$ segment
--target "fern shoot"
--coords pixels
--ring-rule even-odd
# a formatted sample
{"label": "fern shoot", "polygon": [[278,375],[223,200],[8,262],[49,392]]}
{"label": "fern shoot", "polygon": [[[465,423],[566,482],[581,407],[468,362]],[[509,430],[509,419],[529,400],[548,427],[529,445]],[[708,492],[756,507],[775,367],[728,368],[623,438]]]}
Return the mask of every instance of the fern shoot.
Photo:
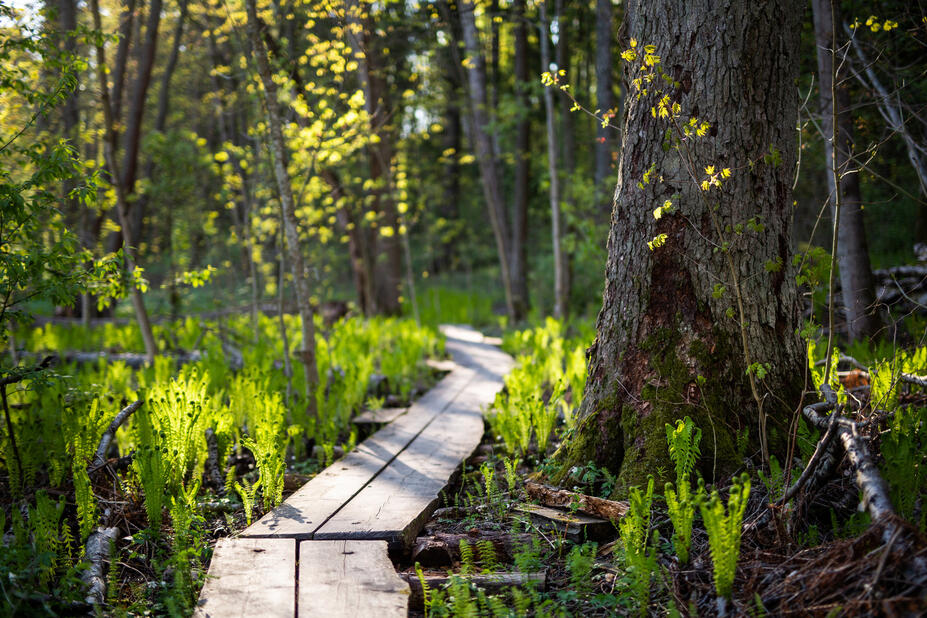
{"label": "fern shoot", "polygon": [[681,420],[677,420],[675,427],[665,424],[669,454],[675,465],[677,479],[675,490],[671,483],[666,483],[664,492],[670,518],[673,524],[674,530],[672,538],[674,549],[682,564],[688,563],[692,529],[696,507],[690,488],[690,475],[700,454],[699,447],[701,431],[688,416]]}
{"label": "fern shoot", "polygon": [[[713,567],[716,592],[719,598],[730,599],[739,555],[742,529],[742,522],[750,492],[750,482],[748,474],[743,474],[739,479],[735,479],[731,487],[726,506],[722,503],[717,490],[712,491],[711,497],[701,502],[700,509],[708,535]],[[705,485],[700,481],[700,494]]]}

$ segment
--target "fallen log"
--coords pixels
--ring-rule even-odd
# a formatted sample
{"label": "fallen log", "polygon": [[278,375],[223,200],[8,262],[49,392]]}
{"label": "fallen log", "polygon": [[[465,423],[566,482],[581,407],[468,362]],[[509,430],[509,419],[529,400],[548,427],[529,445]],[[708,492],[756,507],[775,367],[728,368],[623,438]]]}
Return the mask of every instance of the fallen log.
{"label": "fallen log", "polygon": [[[532,536],[528,534],[513,534],[498,532],[471,534],[459,534],[436,532],[433,536],[419,537],[413,547],[411,556],[412,562],[418,562],[425,567],[439,567],[450,566],[455,562],[460,561],[460,544],[462,540],[474,547],[479,543],[488,541],[492,543],[496,561],[503,563],[511,563],[514,559],[514,555],[526,545],[530,545]],[[474,549],[478,561],[484,559],[479,554],[479,550]]]}
{"label": "fallen log", "polygon": [[[537,590],[544,590],[546,583],[546,572],[527,573],[513,572],[499,572],[495,573],[468,575],[456,575],[488,593],[496,592],[528,584],[533,584]],[[421,581],[415,572],[403,572],[398,575],[410,585],[410,609],[422,609],[424,605],[424,596]],[[452,577],[445,573],[439,574],[423,573],[425,583],[429,590],[441,588],[447,585]]]}
{"label": "fallen log", "polygon": [[627,512],[629,507],[627,502],[619,502],[596,497],[546,485],[532,481],[526,481],[525,487],[528,497],[547,506],[575,509],[588,514],[605,519],[614,520],[622,518]]}

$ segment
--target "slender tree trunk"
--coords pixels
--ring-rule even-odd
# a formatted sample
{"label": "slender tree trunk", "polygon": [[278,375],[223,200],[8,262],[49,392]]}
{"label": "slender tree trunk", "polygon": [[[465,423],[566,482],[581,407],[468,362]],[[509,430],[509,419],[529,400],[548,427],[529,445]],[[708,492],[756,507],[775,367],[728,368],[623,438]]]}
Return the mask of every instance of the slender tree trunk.
{"label": "slender tree trunk", "polygon": [[113,73],[113,86],[111,96],[113,117],[117,119],[122,118],[122,111],[126,73],[133,32],[137,0],[124,0],[124,7],[121,14],[119,40]]}
{"label": "slender tree trunk", "polygon": [[[124,138],[123,169],[123,177],[122,181],[127,197],[134,196],[137,177],[143,118],[158,44],[158,36],[163,0],[151,0],[145,34],[145,40],[139,60],[138,72],[132,89],[126,121],[126,132]],[[144,219],[143,202],[135,201],[134,206],[130,206],[132,233],[137,238],[143,237],[142,224]]]}
{"label": "slender tree trunk", "polygon": [[365,12],[369,9],[355,9],[354,23],[359,32],[351,35],[351,45],[358,63],[358,72],[365,95],[365,109],[370,120],[370,133],[377,136],[377,140],[369,143],[367,147],[370,177],[374,184],[372,210],[380,217],[379,226],[393,229],[393,234],[381,234],[377,229],[366,235],[370,243],[369,252],[374,255],[373,265],[376,276],[372,280],[374,288],[376,311],[394,315],[400,312],[399,296],[402,277],[402,251],[399,235],[399,220],[396,206],[391,190],[391,164],[393,159],[395,134],[391,124],[392,107],[384,74],[383,60],[378,49],[380,41],[374,39],[373,17]]}
{"label": "slender tree trunk", "polygon": [[[560,203],[560,180],[557,163],[557,139],[555,127],[553,89],[547,86],[544,91],[549,177],[550,182],[549,199],[551,215],[551,222],[554,268],[554,317],[562,319],[566,316],[565,278],[562,242]],[[539,4],[540,16],[540,32],[541,64],[546,71],[550,69],[549,37],[550,23],[547,18],[547,0]]]}
{"label": "slender tree trunk", "polygon": [[290,178],[286,165],[285,146],[277,96],[277,87],[274,81],[266,50],[258,29],[255,0],[246,0],[247,26],[253,54],[257,62],[258,70],[264,89],[264,98],[270,132],[270,146],[272,153],[275,179],[279,190],[286,241],[287,257],[292,270],[297,303],[302,323],[302,349],[300,355],[304,368],[306,387],[307,408],[312,419],[317,417],[316,393],[318,382],[318,375],[315,353],[315,336],[314,313],[310,303],[310,290],[300,246],[297,220]]}
{"label": "slender tree trunk", "polygon": [[[74,33],[77,28],[77,11],[76,0],[57,0],[57,19],[62,50],[71,55],[77,55],[77,41]],[[62,192],[66,215],[70,222],[78,231],[82,247],[89,248],[92,244],[86,236],[86,227],[89,215],[86,207],[75,197],[71,197],[71,193],[76,186],[74,180],[68,179],[62,183]],[[79,89],[74,89],[66,98],[61,108],[62,114],[62,136],[69,141],[72,147],[79,152],[81,147],[79,131],[80,118],[79,99]],[[85,326],[89,324],[91,309],[90,295],[85,292],[80,295],[80,315]]]}
{"label": "slender tree trunk", "polygon": [[[146,357],[149,363],[153,363],[157,348],[151,325],[141,292],[135,284],[133,278],[136,268],[136,262],[131,234],[126,193],[116,156],[117,138],[106,76],[106,62],[104,48],[102,42],[97,42],[96,49],[97,73],[106,134],[104,145],[105,158],[117,199],[117,211],[122,234],[125,260],[131,299],[146,350]],[[94,26],[97,31],[102,31],[98,0],[90,0]]]}
{"label": "slender tree trunk", "polygon": [[373,275],[364,248],[364,242],[361,236],[361,228],[350,205],[347,201],[344,189],[336,173],[332,170],[325,169],[320,174],[321,178],[328,184],[335,204],[342,204],[337,208],[336,215],[337,223],[348,239],[348,246],[353,278],[359,306],[365,315],[370,315],[370,298],[373,293],[370,281]]}
{"label": "slender tree trunk", "polygon": [[512,215],[512,232],[511,253],[512,273],[520,273],[520,278],[512,282],[518,294],[524,299],[528,298],[526,274],[526,249],[528,226],[528,205],[531,155],[530,148],[530,109],[531,111],[528,42],[528,26],[525,11],[525,0],[515,0],[513,7],[516,22],[515,27],[515,51],[514,63],[516,96],[520,108],[516,129],[516,153]]}
{"label": "slender tree trunk", "polygon": [[[561,179],[559,190],[561,207],[560,226],[560,298],[558,302],[561,306],[559,313],[561,318],[567,318],[571,286],[571,262],[569,254],[561,249],[568,229],[567,218],[562,211],[575,212],[575,200],[572,189],[573,176],[575,171],[576,155],[576,143],[571,103],[565,95],[559,97],[561,115],[560,166],[559,170]],[[556,43],[556,63],[559,69],[565,70],[568,76],[573,74],[573,69],[570,63],[571,58],[570,39],[570,20],[567,16],[563,0],[556,0],[556,6],[559,38]]]}
{"label": "slender tree trunk", "polygon": [[166,126],[167,117],[170,100],[170,84],[179,59],[180,48],[188,10],[189,0],[179,0],[179,13],[175,27],[170,55],[162,76],[155,127],[156,131],[163,132]]}
{"label": "slender tree trunk", "polygon": [[[822,128],[826,139],[830,142],[825,148],[827,171],[826,175],[830,194],[831,214],[835,212],[833,197],[836,193],[833,170],[835,166],[840,180],[842,200],[838,230],[838,260],[843,303],[846,311],[847,333],[851,341],[873,337],[882,325],[875,306],[874,280],[872,274],[862,208],[862,202],[859,179],[859,167],[853,159],[853,125],[849,94],[843,79],[838,74],[836,85],[833,78],[834,70],[831,53],[836,43],[832,23],[840,23],[840,16],[832,13],[830,0],[812,0],[820,91],[820,106],[822,117]],[[838,144],[833,144],[830,138],[834,133],[834,119],[836,109]],[[844,54],[837,50],[838,59]],[[832,92],[836,92],[836,102],[832,96]]]}
{"label": "slender tree trunk", "polygon": [[[723,5],[706,0],[630,0],[629,35],[641,46],[654,44],[664,70],[672,73],[676,86],[655,85],[647,95],[626,97],[627,130],[623,143],[609,241],[603,307],[597,320],[597,337],[589,352],[589,376],[575,431],[558,455],[564,471],[591,461],[618,474],[619,486],[642,484],[650,472],[669,481],[661,471],[673,469],[667,455],[664,426],[688,414],[704,431],[699,468],[706,480],[716,480],[740,468],[744,458],[760,450],[760,412],[745,372],[753,361],[764,364],[759,396],[768,412],[771,452],[783,453],[789,418],[802,390],[803,354],[796,331],[799,322],[798,299],[790,259],[791,186],[796,156],[795,122],[798,97],[793,83],[797,75],[801,8],[797,0],[757,3],[743,0]],[[679,123],[695,117],[712,125],[709,134],[664,150],[667,129],[674,125],[654,109],[664,94],[681,106]],[[710,165],[733,172],[706,193],[700,187]],[[653,212],[670,199],[675,209],[656,219]],[[742,235],[723,230],[744,224]],[[745,227],[753,216],[764,225]]]}
{"label": "slender tree trunk", "polygon": [[517,294],[513,283],[522,273],[512,273],[509,230],[504,207],[496,157],[489,131],[489,119],[486,108],[487,104],[485,63],[480,45],[472,0],[464,0],[459,7],[463,33],[468,59],[469,96],[471,105],[471,133],[481,172],[483,188],[500,262],[500,267],[508,314],[513,321],[518,321],[525,315],[527,308],[527,299]]}
{"label": "slender tree trunk", "polygon": [[[596,0],[596,35],[595,58],[596,90],[596,106],[601,114],[608,114],[613,107],[612,84],[613,59],[611,51],[613,39],[615,35],[612,29],[612,0]],[[602,203],[604,213],[609,213],[611,209],[612,185],[606,180],[610,178],[611,158],[614,142],[614,128],[602,127],[601,123],[597,126],[594,162],[594,183],[596,204]]]}

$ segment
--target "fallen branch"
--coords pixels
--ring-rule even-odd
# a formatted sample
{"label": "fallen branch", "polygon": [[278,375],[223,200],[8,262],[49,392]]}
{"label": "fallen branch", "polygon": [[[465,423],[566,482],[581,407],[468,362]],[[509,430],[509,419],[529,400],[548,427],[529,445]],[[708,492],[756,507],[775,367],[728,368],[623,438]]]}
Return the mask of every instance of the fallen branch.
{"label": "fallen branch", "polygon": [[627,502],[619,502],[587,495],[546,485],[531,481],[526,481],[525,486],[526,492],[529,498],[536,500],[545,505],[566,508],[574,508],[585,513],[605,519],[614,520],[622,518],[627,512],[629,507]]}
{"label": "fallen branch", "polygon": [[119,412],[110,424],[102,436],[94,457],[87,471],[92,473],[106,464],[106,454],[118,428],[136,411],[143,405],[143,400],[137,400]]}
{"label": "fallen branch", "polygon": [[109,560],[112,545],[120,530],[115,527],[104,528],[100,527],[88,537],[85,547],[84,560],[88,565],[82,574],[81,579],[88,587],[86,602],[91,605],[97,605],[104,602],[106,595],[106,580],[104,576],[104,563]]}

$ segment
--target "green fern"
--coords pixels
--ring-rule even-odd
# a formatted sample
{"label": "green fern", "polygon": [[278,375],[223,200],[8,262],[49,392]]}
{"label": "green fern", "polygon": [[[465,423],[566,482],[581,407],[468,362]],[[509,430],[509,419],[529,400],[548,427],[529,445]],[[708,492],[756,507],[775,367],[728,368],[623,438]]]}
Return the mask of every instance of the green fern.
{"label": "green fern", "polygon": [[675,428],[669,424],[665,424],[669,454],[675,464],[677,483],[681,484],[682,480],[688,478],[691,473],[700,454],[699,444],[701,437],[701,429],[696,426],[690,417],[686,416],[683,420],[676,420]]}
{"label": "green fern", "polygon": [[461,561],[461,565],[460,570],[462,575],[468,575],[474,573],[474,557],[473,548],[466,539],[461,539],[459,545],[459,549]]}
{"label": "green fern", "polygon": [[73,465],[73,480],[76,506],[80,530],[80,536],[83,541],[92,533],[97,524],[98,517],[97,504],[86,468],[82,465]]}
{"label": "green fern", "polygon": [[251,526],[256,493],[261,484],[260,477],[252,486],[246,479],[242,479],[242,483],[234,482],[234,488],[240,497],[242,502],[245,513],[247,525]]}
{"label": "green fern", "polygon": [[597,543],[584,543],[586,544],[574,546],[566,558],[566,566],[569,573],[571,586],[579,595],[587,595],[591,592],[592,586],[592,581],[591,579],[597,547]]}
{"label": "green fern", "polygon": [[518,477],[517,469],[520,462],[519,458],[511,459],[507,457],[503,458],[505,468],[505,477],[507,488],[510,493],[514,493],[517,487]]}
{"label": "green fern", "polygon": [[[729,493],[727,507],[722,503],[717,490],[713,491],[709,499],[701,501],[700,510],[708,535],[714,573],[715,588],[719,597],[730,599],[739,555],[742,529],[742,522],[750,492],[750,480],[748,474],[743,474],[739,480],[735,479]],[[700,479],[700,494],[704,494],[704,484]]]}
{"label": "green fern", "polygon": [[683,420],[677,420],[675,427],[665,424],[669,454],[674,462],[677,477],[675,490],[672,483],[666,483],[664,492],[670,518],[674,526],[673,545],[680,562],[684,564],[688,562],[692,528],[695,512],[695,503],[691,494],[689,477],[700,454],[699,447],[702,432],[687,415]]}
{"label": "green fern", "polygon": [[484,572],[491,573],[497,571],[499,567],[499,563],[493,542],[488,539],[482,539],[475,544],[480,558],[480,563]]}
{"label": "green fern", "polygon": [[475,603],[471,591],[471,586],[469,580],[459,575],[454,574],[450,576],[447,587],[447,591],[449,596],[450,608],[453,616],[464,618],[476,618],[478,615],[479,603]]}
{"label": "green fern", "polygon": [[427,582],[422,568],[420,562],[415,562],[415,572],[421,587],[422,591],[424,611],[425,618],[430,618],[431,602],[431,589]]}
{"label": "green fern", "polygon": [[[619,524],[619,530],[624,550],[625,561],[631,578],[631,589],[641,615],[645,614],[649,603],[651,574],[656,567],[656,552],[648,547],[652,499],[653,498],[654,478],[649,475],[647,491],[642,493],[638,487],[631,487],[629,491],[629,511]],[[653,537],[657,538],[656,531]]]}

